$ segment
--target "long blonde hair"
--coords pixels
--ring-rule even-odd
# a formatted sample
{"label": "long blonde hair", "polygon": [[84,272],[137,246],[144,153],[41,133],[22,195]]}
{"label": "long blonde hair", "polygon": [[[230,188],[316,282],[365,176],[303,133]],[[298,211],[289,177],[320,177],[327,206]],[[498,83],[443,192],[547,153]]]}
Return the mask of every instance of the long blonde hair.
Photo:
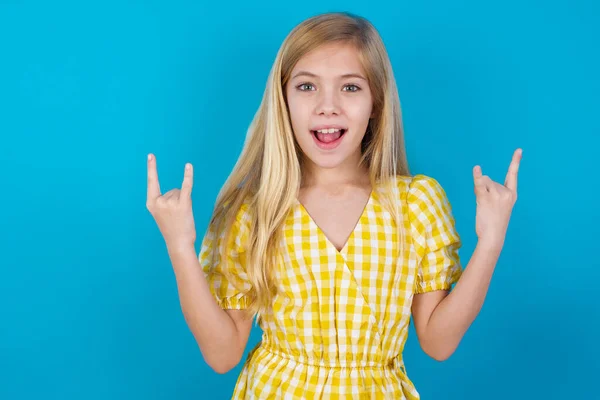
{"label": "long blonde hair", "polygon": [[[247,293],[250,299],[249,310],[255,314],[261,314],[270,306],[277,292],[276,271],[281,260],[279,253],[283,236],[283,224],[298,195],[301,182],[301,152],[295,140],[290,121],[284,89],[294,67],[301,57],[323,44],[334,42],[352,43],[358,50],[372,91],[374,115],[368,126],[363,143],[363,154],[361,162],[367,166],[372,184],[390,188],[383,197],[385,207],[394,211],[397,225],[402,233],[402,221],[398,206],[396,176],[409,174],[405,151],[400,104],[392,68],[382,39],[371,23],[364,18],[346,13],[326,13],[309,18],[294,28],[285,39],[279,50],[271,70],[260,106],[249,128],[242,152],[230,175],[218,195],[211,223],[215,224],[217,232],[223,232],[226,238],[241,206],[247,202],[251,211],[250,229],[246,253],[246,274],[252,286],[251,293]],[[226,247],[215,253],[224,263]]]}

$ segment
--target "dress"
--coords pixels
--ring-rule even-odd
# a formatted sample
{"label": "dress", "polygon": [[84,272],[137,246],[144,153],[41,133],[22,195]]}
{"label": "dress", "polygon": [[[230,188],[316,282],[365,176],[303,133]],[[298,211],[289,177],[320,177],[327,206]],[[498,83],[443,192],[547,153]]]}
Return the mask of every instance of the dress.
{"label": "dress", "polygon": [[[341,251],[335,248],[299,202],[290,212],[285,224],[285,233],[282,245],[285,263],[277,273],[280,291],[275,298],[272,310],[261,316],[262,340],[248,355],[234,390],[233,399],[420,399],[418,392],[408,377],[402,358],[410,321],[413,294],[449,288],[459,279],[462,271],[458,255],[460,240],[445,192],[436,180],[424,175],[399,178],[398,187],[405,228],[403,259],[399,260],[398,234],[392,215],[384,209],[379,190],[374,188],[357,224]],[[244,270],[244,252],[249,230],[249,208],[243,205],[238,213],[233,229],[233,243],[227,254],[235,268],[235,279],[227,281],[218,264],[209,269],[210,254],[218,237],[209,228],[203,240],[199,257],[214,297],[222,308],[242,309],[247,306],[246,292],[250,289]]]}

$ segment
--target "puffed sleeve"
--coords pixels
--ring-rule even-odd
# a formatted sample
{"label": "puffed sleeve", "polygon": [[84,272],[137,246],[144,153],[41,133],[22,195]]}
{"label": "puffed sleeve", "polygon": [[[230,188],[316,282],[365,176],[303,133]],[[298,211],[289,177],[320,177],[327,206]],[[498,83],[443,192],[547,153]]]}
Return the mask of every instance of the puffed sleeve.
{"label": "puffed sleeve", "polygon": [[456,230],[455,223],[450,203],[444,190],[434,178],[422,175],[415,175],[410,183],[407,198],[409,209],[409,217],[413,242],[418,254],[419,261],[415,289],[416,294],[439,290],[450,290],[452,285],[458,281],[462,272],[458,251],[461,246],[461,240]]}
{"label": "puffed sleeve", "polygon": [[[246,309],[248,305],[248,294],[252,287],[247,277],[246,270],[246,254],[249,232],[249,217],[247,205],[245,203],[237,213],[233,223],[227,245],[220,249],[224,239],[223,229],[220,233],[215,232],[215,228],[211,223],[203,239],[199,255],[199,260],[214,298],[223,309]],[[227,268],[228,274],[225,274]]]}

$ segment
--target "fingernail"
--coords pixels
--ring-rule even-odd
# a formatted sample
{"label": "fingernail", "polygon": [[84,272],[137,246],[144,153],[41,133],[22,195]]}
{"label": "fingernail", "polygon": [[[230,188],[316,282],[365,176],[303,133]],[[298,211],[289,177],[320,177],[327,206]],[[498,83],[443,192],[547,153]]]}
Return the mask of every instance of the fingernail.
{"label": "fingernail", "polygon": [[151,154],[147,154],[149,155],[147,157],[148,161],[150,161],[152,157]]}
{"label": "fingernail", "polygon": [[191,167],[189,163],[185,165],[187,166],[186,167],[185,166],[186,170],[190,170]]}

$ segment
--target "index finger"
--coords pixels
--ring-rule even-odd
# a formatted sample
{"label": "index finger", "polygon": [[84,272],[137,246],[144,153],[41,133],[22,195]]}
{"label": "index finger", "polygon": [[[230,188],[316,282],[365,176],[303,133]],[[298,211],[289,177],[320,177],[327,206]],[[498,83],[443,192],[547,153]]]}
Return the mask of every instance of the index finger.
{"label": "index finger", "polygon": [[156,160],[153,154],[148,154],[147,173],[147,200],[153,200],[161,196],[161,194],[156,165]]}
{"label": "index finger", "polygon": [[517,191],[517,177],[521,159],[522,157],[522,149],[518,149],[514,152],[505,181],[505,186],[513,191]]}

